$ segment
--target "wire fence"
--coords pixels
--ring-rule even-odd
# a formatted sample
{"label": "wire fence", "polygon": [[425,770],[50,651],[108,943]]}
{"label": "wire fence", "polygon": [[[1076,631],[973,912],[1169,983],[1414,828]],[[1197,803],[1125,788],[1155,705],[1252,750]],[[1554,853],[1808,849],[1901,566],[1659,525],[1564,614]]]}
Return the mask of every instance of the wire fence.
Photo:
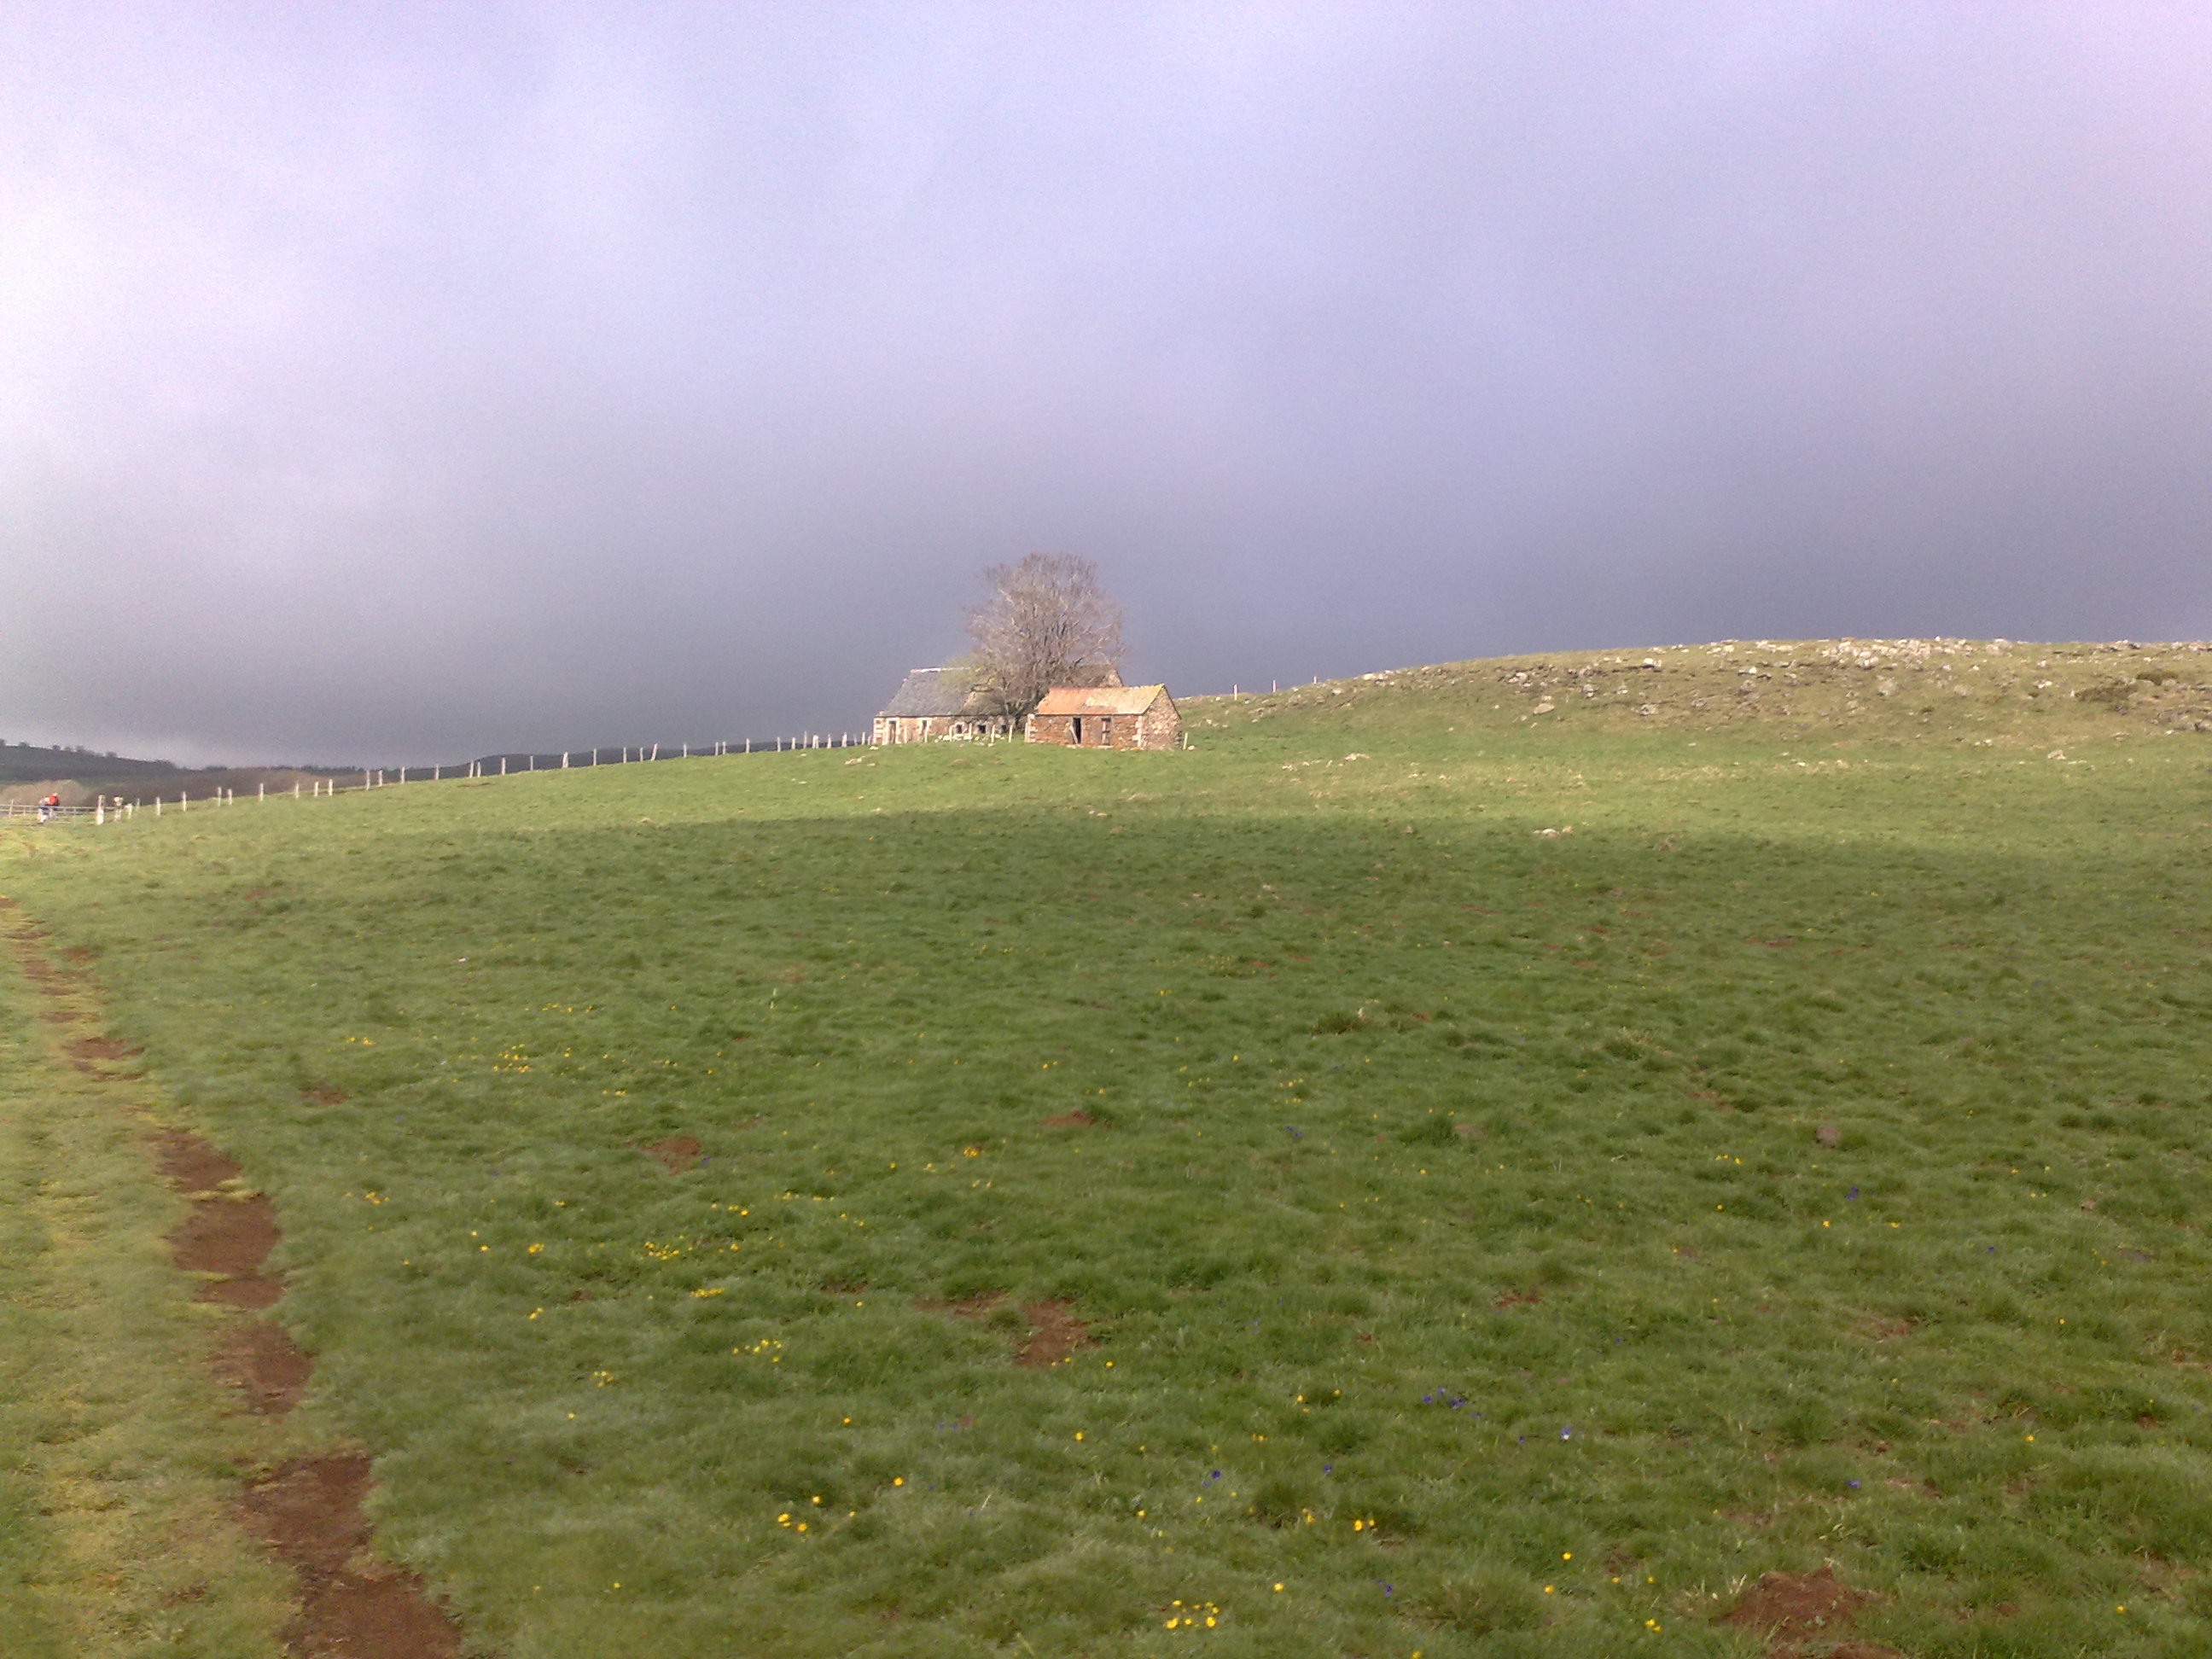
{"label": "wire fence", "polygon": [[41,822],[55,819],[72,819],[94,817],[97,808],[83,806],[46,806],[35,804],[0,802],[0,818],[34,818]]}
{"label": "wire fence", "polygon": [[[602,766],[869,745],[872,736],[842,732],[767,739],[728,740],[698,745],[690,744],[494,755],[453,765],[435,764],[429,767],[374,768],[294,779],[289,787],[258,784],[246,799],[319,798],[380,787]],[[144,795],[98,794],[90,806],[0,801],[0,818],[100,824],[134,818],[143,812],[158,818],[170,812],[213,810],[235,804],[240,796],[235,789],[216,785],[193,797],[186,781],[179,779],[174,797],[158,788]]]}

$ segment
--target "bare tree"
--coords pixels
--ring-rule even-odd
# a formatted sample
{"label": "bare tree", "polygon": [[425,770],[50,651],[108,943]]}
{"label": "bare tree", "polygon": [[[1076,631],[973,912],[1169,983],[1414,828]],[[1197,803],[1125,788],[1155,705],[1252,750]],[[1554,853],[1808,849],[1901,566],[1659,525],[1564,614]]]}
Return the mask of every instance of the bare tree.
{"label": "bare tree", "polygon": [[991,597],[967,616],[978,688],[1010,715],[1026,716],[1053,686],[1119,684],[1119,662],[1123,652],[1121,608],[1102,590],[1095,564],[1074,555],[1032,553],[1015,565],[990,567],[982,574]]}

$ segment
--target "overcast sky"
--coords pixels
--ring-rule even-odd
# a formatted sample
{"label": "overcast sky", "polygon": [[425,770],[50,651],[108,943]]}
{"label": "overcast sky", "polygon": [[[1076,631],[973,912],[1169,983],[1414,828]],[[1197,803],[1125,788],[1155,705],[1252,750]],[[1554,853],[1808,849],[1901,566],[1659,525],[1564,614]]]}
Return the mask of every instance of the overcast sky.
{"label": "overcast sky", "polygon": [[2212,631],[2212,23],[2202,6],[1992,3],[1189,4],[222,5],[0,0],[0,735],[198,759],[386,761],[859,726],[908,668],[957,652],[979,568],[1042,549],[1095,558],[1128,609],[1132,673],[1192,692],[1529,649],[1838,634],[2180,638]]}

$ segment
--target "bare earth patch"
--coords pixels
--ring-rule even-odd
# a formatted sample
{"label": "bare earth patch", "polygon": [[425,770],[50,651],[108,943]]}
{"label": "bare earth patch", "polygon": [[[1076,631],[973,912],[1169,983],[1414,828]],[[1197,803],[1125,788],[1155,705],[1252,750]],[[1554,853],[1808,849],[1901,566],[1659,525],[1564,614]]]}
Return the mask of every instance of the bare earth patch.
{"label": "bare earth patch", "polygon": [[202,1138],[185,1131],[171,1129],[158,1132],[155,1138],[160,1171],[183,1192],[195,1194],[217,1192],[226,1182],[235,1179],[241,1174],[240,1165]]}
{"label": "bare earth patch", "polygon": [[[1014,1353],[1016,1365],[1042,1369],[1057,1364],[1078,1351],[1097,1346],[1086,1322],[1074,1316],[1071,1302],[1045,1299],[1020,1306],[1018,1312],[1027,1327]],[[951,1302],[919,1302],[916,1305],[924,1310],[977,1322],[1012,1325],[1015,1322],[993,1320],[992,1316],[1012,1306],[1000,1293],[985,1293]]]}
{"label": "bare earth patch", "polygon": [[177,1264],[186,1271],[222,1275],[196,1289],[193,1299],[249,1309],[267,1308],[284,1294],[281,1280],[259,1270],[281,1236],[270,1200],[258,1194],[246,1199],[204,1195],[167,1237]]}
{"label": "bare earth patch", "polygon": [[369,1529],[362,1504],[370,1484],[370,1459],[360,1453],[340,1453],[294,1459],[246,1489],[237,1509],[241,1524],[298,1575],[301,1598],[301,1613],[283,1632],[288,1648],[295,1654],[327,1659],[447,1659],[459,1652],[459,1631],[450,1617],[429,1600],[418,1577],[376,1559],[368,1550]]}
{"label": "bare earth patch", "polygon": [[218,1380],[240,1391],[248,1411],[258,1415],[283,1415],[299,1405],[313,1370],[313,1361],[276,1325],[258,1322],[241,1322],[231,1326],[217,1346],[210,1364]]}
{"label": "bare earth patch", "polygon": [[87,1036],[75,1040],[66,1045],[66,1051],[77,1068],[94,1076],[114,1075],[106,1068],[112,1064],[137,1058],[141,1051],[118,1039],[104,1036]]}
{"label": "bare earth patch", "polygon": [[1050,1129],[1074,1128],[1095,1126],[1096,1120],[1082,1109],[1077,1109],[1043,1120],[1041,1127]]}
{"label": "bare earth patch", "polygon": [[660,1163],[670,1174],[679,1174],[696,1166],[703,1152],[702,1144],[691,1136],[683,1135],[666,1138],[644,1149],[647,1154]]}
{"label": "bare earth patch", "polygon": [[1068,1302],[1047,1300],[1023,1305],[1021,1311],[1031,1324],[1031,1334],[1017,1352],[1014,1362],[1019,1366],[1042,1367],[1056,1364],[1079,1350],[1097,1346],[1085,1322],[1075,1316]]}
{"label": "bare earth patch", "polygon": [[[288,1651],[308,1659],[446,1659],[459,1651],[459,1627],[428,1598],[418,1577],[377,1559],[368,1550],[369,1527],[362,1506],[371,1470],[366,1455],[347,1453],[296,1458],[244,1492],[236,1511],[245,1529],[265,1543],[299,1577],[301,1612],[283,1632]],[[282,1237],[269,1199],[227,1190],[242,1174],[239,1164],[199,1135],[169,1127],[153,1135],[159,1168],[178,1189],[198,1200],[168,1238],[180,1268],[223,1276],[201,1287],[195,1297],[243,1309],[270,1307],[285,1293],[281,1277],[261,1271],[267,1256]],[[210,1360],[216,1379],[237,1390],[247,1412],[282,1417],[301,1404],[315,1361],[276,1323],[239,1319],[224,1331]]]}
{"label": "bare earth patch", "polygon": [[[1809,1655],[1807,1644],[1820,1638],[1844,1634],[1861,1607],[1879,1598],[1844,1583],[1832,1567],[1825,1565],[1814,1572],[1794,1574],[1770,1571],[1747,1589],[1720,1623],[1762,1633],[1769,1639],[1768,1654],[1780,1659]],[[1826,1650],[1825,1659],[1875,1659],[1889,1651],[1875,1645],[1856,1642]]]}

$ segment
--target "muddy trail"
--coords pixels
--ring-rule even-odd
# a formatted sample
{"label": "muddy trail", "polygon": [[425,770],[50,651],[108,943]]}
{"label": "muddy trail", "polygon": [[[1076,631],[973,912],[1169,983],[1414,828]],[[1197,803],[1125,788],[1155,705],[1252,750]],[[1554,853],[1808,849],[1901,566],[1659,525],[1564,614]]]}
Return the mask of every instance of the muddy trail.
{"label": "muddy trail", "polygon": [[[460,1652],[459,1628],[416,1576],[374,1553],[365,1505],[373,1475],[367,1454],[334,1449],[294,1456],[245,1484],[233,1513],[239,1525],[295,1577],[299,1611],[281,1633],[288,1652],[308,1659],[451,1659]],[[196,1133],[157,1124],[142,1103],[129,1109],[145,1120],[156,1166],[191,1208],[167,1237],[176,1267],[199,1279],[193,1299],[234,1310],[210,1359],[214,1374],[247,1413],[279,1418],[300,1405],[315,1362],[267,1312],[285,1295],[284,1278],[266,1265],[282,1235],[270,1200],[249,1188],[236,1161]],[[94,1029],[82,962],[48,953],[45,933],[0,895],[0,924],[25,977],[47,1004],[40,1018],[56,1026],[84,1028],[60,1043],[70,1064],[94,1079],[125,1085],[140,1078],[137,1051]]]}

